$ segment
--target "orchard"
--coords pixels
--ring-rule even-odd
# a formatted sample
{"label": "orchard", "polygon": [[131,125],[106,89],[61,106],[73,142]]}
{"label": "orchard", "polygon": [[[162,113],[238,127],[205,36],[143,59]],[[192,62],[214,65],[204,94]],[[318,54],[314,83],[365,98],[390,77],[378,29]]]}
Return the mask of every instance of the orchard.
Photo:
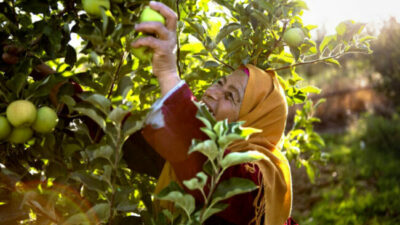
{"label": "orchard", "polygon": [[[152,52],[145,48],[131,48],[131,42],[150,34],[135,33],[135,24],[148,21],[166,23],[165,19],[158,12],[148,8],[148,1],[128,0],[6,0],[0,3],[0,224],[202,224],[206,218],[198,215],[211,215],[221,210],[219,204],[203,206],[207,213],[196,207],[192,196],[173,184],[160,196],[153,195],[156,179],[154,173],[128,168],[124,156],[125,142],[141,129],[152,104],[160,95],[156,79],[152,73]],[[316,106],[308,97],[311,93],[320,93],[320,88],[301,85],[302,77],[296,70],[299,66],[318,62],[339,65],[338,58],[349,53],[370,53],[369,44],[370,37],[363,37],[363,24],[352,21],[340,24],[336,33],[325,37],[318,45],[309,34],[316,26],[304,24],[300,16],[307,7],[302,0],[264,0],[256,1],[206,0],[162,1],[176,12],[178,18],[176,55],[179,75],[192,89],[198,98],[214,80],[230,73],[243,64],[253,64],[262,69],[276,71],[284,88],[289,106],[302,105],[296,114],[293,126],[287,129],[283,150],[287,158],[298,166],[305,166],[312,183],[314,178],[316,165],[325,160],[319,149],[325,143],[312,127],[319,120],[313,116]],[[227,144],[257,131],[250,128],[241,131],[239,124],[215,121],[204,106],[199,105],[199,115],[208,127],[207,134]],[[229,186],[220,187],[217,202],[231,196],[253,190],[255,184],[234,182]],[[153,208],[153,203],[161,199],[172,201],[179,210],[173,213],[166,210],[159,212]],[[133,156],[138,168],[156,169],[155,162],[147,160],[138,153]],[[204,188],[203,177],[212,175],[204,173],[184,184],[189,188]],[[255,152],[236,156],[241,163],[261,159]],[[210,142],[194,144],[193,149],[202,152],[205,147],[214,144]],[[236,159],[227,158],[220,166],[223,170],[234,164]],[[232,140],[217,135],[223,130]]]}

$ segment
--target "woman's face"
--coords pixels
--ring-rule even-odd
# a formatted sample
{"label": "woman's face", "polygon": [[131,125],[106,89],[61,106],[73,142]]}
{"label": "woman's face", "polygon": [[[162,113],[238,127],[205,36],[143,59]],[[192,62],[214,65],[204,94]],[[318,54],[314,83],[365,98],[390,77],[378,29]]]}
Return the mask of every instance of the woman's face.
{"label": "woman's face", "polygon": [[201,100],[205,103],[211,112],[215,116],[216,120],[228,119],[229,122],[237,121],[239,116],[240,109],[248,79],[248,76],[241,70],[237,70],[233,72],[233,73],[226,77],[223,77],[207,89],[204,94]]}

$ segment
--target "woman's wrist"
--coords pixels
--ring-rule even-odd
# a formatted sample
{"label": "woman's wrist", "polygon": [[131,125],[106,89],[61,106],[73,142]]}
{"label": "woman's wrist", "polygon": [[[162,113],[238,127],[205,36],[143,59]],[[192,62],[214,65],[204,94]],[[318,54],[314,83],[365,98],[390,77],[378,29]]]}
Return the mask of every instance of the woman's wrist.
{"label": "woman's wrist", "polygon": [[180,82],[180,79],[177,72],[176,71],[174,72],[171,71],[171,72],[158,75],[157,77],[160,85],[161,92],[161,96],[163,96],[166,94]]}

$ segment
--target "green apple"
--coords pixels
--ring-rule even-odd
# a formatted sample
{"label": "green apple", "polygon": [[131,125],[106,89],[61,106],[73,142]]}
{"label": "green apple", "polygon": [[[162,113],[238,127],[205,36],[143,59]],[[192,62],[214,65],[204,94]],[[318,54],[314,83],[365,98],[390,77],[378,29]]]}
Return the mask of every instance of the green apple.
{"label": "green apple", "polygon": [[37,116],[35,121],[32,126],[33,130],[40,133],[47,133],[53,131],[58,122],[58,117],[56,113],[52,108],[45,106],[40,108],[39,108],[37,112]]}
{"label": "green apple", "polygon": [[27,127],[31,125],[35,120],[37,115],[37,111],[35,106],[30,101],[26,100],[17,100],[8,105],[8,106],[6,110],[6,115],[9,122],[15,127],[25,126]]}
{"label": "green apple", "polygon": [[290,28],[284,33],[283,40],[291,47],[297,47],[301,45],[303,43],[305,36],[301,28]]}
{"label": "green apple", "polygon": [[9,122],[6,117],[2,116],[0,116],[0,140],[2,140],[8,137],[8,136],[11,132],[12,127],[11,126]]}
{"label": "green apple", "polygon": [[102,16],[101,9],[101,7],[103,7],[107,9],[107,10],[110,9],[110,1],[108,0],[82,0],[82,4],[85,11],[89,14],[93,16],[100,17]]}
{"label": "green apple", "polygon": [[25,143],[27,141],[32,137],[33,133],[32,129],[28,127],[18,127],[14,128],[8,138],[8,140],[10,143],[19,144]]}
{"label": "green apple", "polygon": [[[143,10],[139,18],[139,23],[146,22],[159,22],[165,25],[165,18],[158,12],[152,9],[148,6],[146,6]],[[132,54],[138,58],[142,61],[151,61],[153,56],[153,51],[151,48],[147,47],[140,47],[138,48],[132,48],[131,50]],[[138,39],[147,36],[142,34],[135,38],[134,41]]]}
{"label": "green apple", "polygon": [[160,22],[165,25],[165,18],[158,12],[152,9],[148,6],[146,6],[143,10],[139,18],[139,22]]}
{"label": "green apple", "polygon": [[[131,53],[139,59],[139,60],[144,61],[149,61],[151,62],[153,55],[153,50],[151,48],[142,46],[142,47],[137,48],[133,48],[131,49]],[[140,35],[133,40],[135,41],[140,38],[146,37],[146,35]]]}

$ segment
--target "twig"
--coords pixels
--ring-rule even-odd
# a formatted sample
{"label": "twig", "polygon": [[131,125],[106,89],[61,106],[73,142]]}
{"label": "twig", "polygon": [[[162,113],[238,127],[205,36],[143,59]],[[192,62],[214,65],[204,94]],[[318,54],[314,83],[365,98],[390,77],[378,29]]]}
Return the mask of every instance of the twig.
{"label": "twig", "polygon": [[312,64],[324,61],[324,60],[329,59],[336,58],[340,56],[345,56],[343,55],[358,53],[362,54],[366,54],[368,53],[358,52],[346,52],[344,53],[340,53],[333,56],[326,57],[314,60],[303,62],[298,63],[282,67],[274,69],[270,69],[273,71],[277,71],[291,68],[297,66],[309,64]]}
{"label": "twig", "polygon": [[273,50],[277,47],[280,42],[282,41],[283,35],[285,33],[287,26],[288,21],[287,20],[284,24],[282,32],[282,34],[278,40],[275,39],[275,42],[273,47],[269,49],[266,53],[266,58],[268,59]]}
{"label": "twig", "polygon": [[123,63],[124,59],[126,56],[126,52],[124,52],[121,56],[120,61],[113,77],[113,78],[110,89],[109,90],[109,94],[108,92],[107,98],[110,99],[112,92],[113,89],[119,73]]}
{"label": "twig", "polygon": [[11,1],[12,6],[13,14],[17,27],[19,23],[19,22],[17,14],[15,9],[15,5],[14,0]]}
{"label": "twig", "polygon": [[217,61],[225,66],[229,68],[233,71],[235,70],[233,67],[225,63],[219,59],[211,52],[210,53],[216,61]]}
{"label": "twig", "polygon": [[117,139],[116,148],[115,161],[113,167],[115,168],[113,168],[115,172],[115,176],[112,177],[111,185],[112,190],[112,194],[110,202],[110,214],[109,225],[111,225],[114,214],[113,206],[115,199],[115,191],[116,179],[118,176],[118,165],[120,161],[120,155],[122,150],[121,141],[122,137],[121,139],[121,125],[120,123],[117,129]]}

